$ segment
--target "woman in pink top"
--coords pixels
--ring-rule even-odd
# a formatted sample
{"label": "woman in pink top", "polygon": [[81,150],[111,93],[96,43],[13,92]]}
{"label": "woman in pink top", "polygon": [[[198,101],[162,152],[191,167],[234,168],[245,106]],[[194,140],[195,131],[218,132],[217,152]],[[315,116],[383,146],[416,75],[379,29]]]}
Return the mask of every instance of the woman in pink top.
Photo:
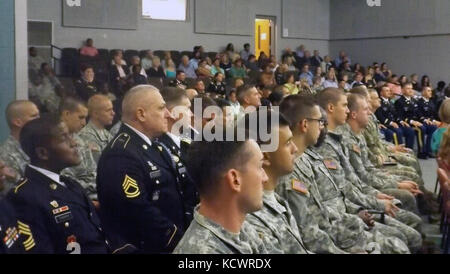
{"label": "woman in pink top", "polygon": [[93,39],[90,38],[86,40],[86,45],[80,49],[80,55],[90,57],[96,57],[98,54],[98,50],[93,45]]}

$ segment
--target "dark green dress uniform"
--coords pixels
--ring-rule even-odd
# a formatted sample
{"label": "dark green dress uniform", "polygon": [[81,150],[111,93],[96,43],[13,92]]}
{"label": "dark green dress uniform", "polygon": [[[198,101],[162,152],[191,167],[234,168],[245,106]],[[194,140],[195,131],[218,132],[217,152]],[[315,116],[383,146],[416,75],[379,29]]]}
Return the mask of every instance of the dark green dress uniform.
{"label": "dark green dress uniform", "polygon": [[197,190],[194,182],[188,173],[186,168],[184,159],[183,158],[190,144],[190,140],[180,138],[180,142],[179,146],[168,134],[164,134],[158,138],[158,141],[168,148],[175,162],[177,169],[183,193],[183,199],[187,221],[186,227],[188,227],[193,218],[193,212],[195,207],[199,202],[199,198]]}
{"label": "dark green dress uniform", "polygon": [[109,252],[108,243],[104,236],[99,218],[92,203],[82,188],[76,181],[60,176],[60,181],[59,183],[28,165],[25,171],[25,178],[20,181],[17,187],[10,192],[6,198],[14,208],[18,219],[31,227],[35,245],[30,251],[34,253],[65,254],[75,253],[76,254],[104,254]]}
{"label": "dark green dress uniform", "polygon": [[119,249],[131,245],[137,248],[137,252],[148,253],[171,253],[184,233],[186,221],[182,188],[177,176],[175,164],[169,152],[160,144],[154,141],[146,140],[126,124],[123,124],[116,138],[107,146],[99,160],[97,180],[98,199],[101,205],[100,213],[107,235],[111,235],[113,249]]}
{"label": "dark green dress uniform", "polygon": [[12,206],[6,200],[0,201],[0,254],[24,254],[31,251],[34,251],[36,245],[34,240],[33,235],[29,226],[23,222],[17,220],[15,216],[15,212]]}

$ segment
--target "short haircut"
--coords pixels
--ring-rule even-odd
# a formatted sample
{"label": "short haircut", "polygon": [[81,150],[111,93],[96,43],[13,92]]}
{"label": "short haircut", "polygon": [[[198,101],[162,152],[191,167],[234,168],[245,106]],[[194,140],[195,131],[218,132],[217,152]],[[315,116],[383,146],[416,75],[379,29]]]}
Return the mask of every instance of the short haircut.
{"label": "short haircut", "polygon": [[362,86],[358,86],[351,89],[350,92],[352,94],[358,94],[364,97],[368,97],[369,95],[367,88],[365,86],[361,85]]}
{"label": "short haircut", "polygon": [[177,87],[165,87],[161,90],[161,94],[163,98],[167,105],[167,108],[171,109],[172,108],[181,104],[181,103],[184,98],[188,98],[185,90]]}
{"label": "short haircut", "polygon": [[36,148],[41,147],[47,147],[54,136],[54,129],[59,126],[61,122],[59,118],[55,115],[49,114],[45,114],[37,119],[31,121],[26,124],[22,129],[20,135],[20,144],[23,150],[30,158],[32,164],[39,160],[36,152]]}
{"label": "short haircut", "polygon": [[180,75],[182,73],[186,73],[182,70],[177,70],[176,72],[176,76]]}
{"label": "short haircut", "polygon": [[[241,170],[246,164],[252,156],[247,147],[248,141],[237,141],[237,138],[233,138],[233,141],[206,141],[205,140],[194,142],[188,148],[185,155],[185,160],[187,169],[191,177],[196,184],[199,193],[201,197],[214,198],[217,194],[218,187],[217,180],[231,169]],[[225,137],[225,130],[224,133],[224,140],[226,140]]]}
{"label": "short haircut", "polygon": [[250,44],[249,43],[245,43],[244,46],[244,48],[248,46],[249,48],[250,46]]}
{"label": "short haircut", "polygon": [[149,85],[139,85],[132,88],[128,91],[126,92],[124,97],[122,101],[122,121],[125,122],[125,123],[134,118],[135,112],[140,105],[139,104],[142,100],[142,96],[146,94],[146,93],[157,92],[159,93],[159,91],[155,86]]}
{"label": "short haircut", "polygon": [[408,85],[413,85],[412,82],[408,81],[404,83],[401,83],[401,87],[402,89],[406,87]]}
{"label": "short haircut", "polygon": [[341,97],[342,96],[346,94],[341,90],[337,88],[327,88],[317,93],[316,98],[317,102],[319,106],[326,110],[328,109],[328,104],[331,104],[336,105],[339,101]]}
{"label": "short haircut", "polygon": [[89,116],[91,116],[92,112],[93,112],[98,109],[99,106],[102,102],[107,101],[111,101],[108,96],[107,96],[103,94],[97,94],[95,95],[90,97],[88,101],[87,106],[89,112]]}
{"label": "short haircut", "polygon": [[90,64],[89,64],[84,63],[80,65],[80,71],[84,73],[86,70],[90,69],[94,70],[93,66]]}
{"label": "short haircut", "polygon": [[[266,109],[258,109],[257,111],[250,113],[246,114],[243,119],[239,120],[237,127],[240,128],[245,129],[248,138],[252,137],[252,135],[256,137],[256,141],[259,145],[268,143],[271,141],[264,140],[263,142],[262,138],[261,133],[265,135],[272,135],[275,126],[281,127],[282,126],[286,126],[290,127],[292,125],[289,121],[282,113],[268,110]],[[272,124],[272,120],[278,121],[276,124]]]}
{"label": "short haircut", "polygon": [[301,121],[307,118],[309,118],[314,107],[318,106],[318,105],[313,95],[290,95],[283,100],[280,106],[280,111],[289,121],[293,129]]}
{"label": "short haircut", "polygon": [[13,120],[17,118],[22,117],[22,106],[26,104],[34,104],[33,102],[26,100],[16,100],[9,103],[6,108],[5,113],[6,120],[10,129],[13,125]]}
{"label": "short haircut", "polygon": [[279,104],[283,99],[284,95],[282,91],[276,90],[270,94],[268,98],[272,105],[279,105]]}
{"label": "short haircut", "polygon": [[294,77],[294,82],[295,80],[295,72],[291,71],[286,72],[284,75],[284,79],[286,83],[290,78],[290,77]]}
{"label": "short haircut", "polygon": [[347,96],[348,104],[348,109],[351,111],[349,112],[358,111],[360,107],[359,102],[359,100],[366,100],[366,97],[360,94],[356,93],[351,93],[351,94]]}
{"label": "short haircut", "polygon": [[210,106],[217,106],[217,103],[211,98],[204,94],[198,94],[194,99],[193,103],[191,105],[191,110],[194,115],[195,115],[196,111],[195,106],[195,99],[200,99],[202,100],[201,105],[201,114],[203,114],[206,108]]}
{"label": "short haircut", "polygon": [[239,102],[242,103],[247,95],[248,95],[248,92],[256,86],[252,85],[246,84],[248,85],[243,84],[245,85],[239,87],[237,90],[236,95]]}
{"label": "short haircut", "polygon": [[64,111],[74,112],[78,110],[80,105],[81,106],[86,107],[86,105],[84,102],[77,98],[73,97],[67,97],[63,100],[62,100],[59,106],[59,112],[60,116]]}

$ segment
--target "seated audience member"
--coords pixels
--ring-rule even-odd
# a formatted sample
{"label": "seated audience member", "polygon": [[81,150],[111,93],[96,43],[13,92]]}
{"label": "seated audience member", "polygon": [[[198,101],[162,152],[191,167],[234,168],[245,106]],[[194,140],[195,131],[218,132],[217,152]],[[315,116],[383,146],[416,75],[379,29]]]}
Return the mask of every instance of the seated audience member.
{"label": "seated audience member", "polygon": [[[418,99],[417,104],[418,107],[416,111],[418,112],[419,122],[426,126],[432,136],[433,134],[441,124],[438,116],[437,109],[434,103],[431,98],[432,98],[432,91],[431,87],[426,86],[422,88],[422,96]],[[429,156],[434,158],[435,154],[433,154],[431,147],[429,151]],[[433,137],[429,137],[430,139]]]}
{"label": "seated audience member", "polygon": [[296,65],[299,70],[302,71],[303,66],[306,65],[311,66],[311,55],[310,51],[306,50],[304,52],[304,56],[302,57],[295,57],[296,61]]}
{"label": "seated audience member", "polygon": [[248,43],[244,44],[244,48],[240,53],[240,57],[245,63],[249,58],[249,57],[252,53],[250,51],[250,45],[251,44]]}
{"label": "seated audience member", "polygon": [[199,49],[195,50],[194,49],[193,56],[190,60],[189,62],[191,64],[196,71],[198,68],[198,64],[201,59],[201,53],[197,50]]}
{"label": "seated audience member", "polygon": [[84,45],[80,50],[80,55],[83,56],[93,58],[97,57],[99,53],[96,47],[94,47],[94,44],[93,39],[89,38],[88,38],[85,43],[85,47]]}
{"label": "seated audience member", "polygon": [[220,60],[220,67],[224,72],[226,77],[230,77],[230,71],[232,67],[232,61],[235,59],[233,59],[227,54],[222,54]]}
{"label": "seated audience member", "polygon": [[278,67],[275,71],[275,80],[278,85],[282,85],[286,83],[285,80],[285,75],[288,71],[288,67],[287,64],[282,64],[278,66]]}
{"label": "seated audience member", "polygon": [[[325,73],[323,73],[322,69],[319,65],[317,68],[316,66],[314,72],[313,77],[314,75],[313,79],[315,77],[319,77],[321,81],[320,84],[324,84],[323,83],[325,80]],[[314,79],[312,82],[314,83]]]}
{"label": "seated audience member", "polygon": [[391,90],[392,94],[396,96],[401,96],[402,94],[402,88],[400,83],[399,82],[397,75],[393,74],[387,79],[387,84]]}
{"label": "seated audience member", "polygon": [[205,90],[205,85],[203,81],[204,80],[198,79],[195,82],[195,83],[194,87],[196,91],[200,94],[204,94],[206,89]]}
{"label": "seated audience member", "polygon": [[329,70],[332,66],[333,68],[333,64],[331,60],[330,56],[326,55],[324,58],[323,62],[322,60],[320,67],[321,66],[322,71],[326,74]]}
{"label": "seated audience member", "polygon": [[255,86],[251,85],[246,85],[239,87],[237,90],[236,96],[239,103],[241,107],[240,106],[240,111],[237,117],[238,122],[247,113],[253,112],[261,106],[261,95],[260,93]]}
{"label": "seated audience member", "polygon": [[271,103],[272,107],[280,105],[282,101],[285,96],[281,88],[281,91],[280,88],[277,87],[269,96],[268,99]]}
{"label": "seated audience member", "polygon": [[211,58],[207,56],[205,59],[206,63],[207,63],[205,67],[209,70],[211,70],[213,62],[212,62]]}
{"label": "seated audience member", "polygon": [[[60,175],[63,169],[80,164],[80,158],[76,147],[76,143],[70,135],[67,126],[56,117],[45,116],[32,121],[25,125],[20,135],[20,142],[25,152],[30,158],[30,163],[26,168],[24,177],[14,192],[10,192],[7,199],[15,209],[17,218],[26,225],[25,231],[33,228],[31,239],[34,239],[34,244],[27,246],[32,253],[53,254],[69,254],[74,252],[80,254],[105,254],[110,252],[108,242],[105,238],[101,224],[94,205],[88,198],[83,189],[77,181]],[[23,231],[24,225],[20,225]]]}
{"label": "seated audience member", "polygon": [[439,81],[437,84],[437,88],[433,90],[433,97],[432,97],[437,109],[439,109],[442,103],[445,99],[445,91],[446,83],[443,81]]}
{"label": "seated audience member", "polygon": [[252,226],[245,221],[246,215],[262,208],[263,187],[262,183],[268,179],[262,167],[263,156],[256,142],[252,140],[244,141],[234,141],[216,141],[208,142],[204,141],[194,142],[188,150],[186,162],[188,171],[197,185],[200,196],[200,203],[195,210],[194,219],[174,251],[175,254],[250,254],[274,252],[268,249],[271,244],[263,235],[259,236]]}
{"label": "seated audience member", "polygon": [[153,53],[151,50],[147,50],[145,55],[141,62],[142,66],[142,68],[146,71],[150,69],[152,67]]}
{"label": "seated audience member", "polygon": [[174,80],[170,81],[169,86],[172,87],[176,87],[180,88],[184,90],[187,88],[187,83],[185,82],[186,76],[185,72],[181,70],[178,70],[176,73],[176,77]]}
{"label": "seated audience member", "polygon": [[[395,102],[395,107],[399,118],[403,121],[407,123],[416,132],[418,149],[418,159],[426,159],[431,156],[431,137],[433,133],[436,129],[436,126],[426,123],[425,124],[420,122],[420,116],[417,110],[418,108],[417,101],[413,98],[414,92],[412,84],[408,82],[409,83],[404,84],[402,88],[403,95]],[[410,149],[414,148],[407,145]]]}
{"label": "seated audience member", "polygon": [[236,59],[234,62],[234,64],[230,71],[230,76],[233,78],[244,78],[248,75],[246,75],[246,71],[243,65],[242,59]]}
{"label": "seated audience member", "polygon": [[94,68],[90,65],[82,65],[81,68],[81,79],[77,80],[74,84],[75,90],[76,95],[82,100],[85,102],[87,102],[91,96],[95,95],[95,94],[99,93],[99,86],[95,79],[95,75]]}
{"label": "seated audience member", "polygon": [[339,75],[347,75],[348,79],[353,79],[354,75],[354,74],[349,63],[346,61],[344,61],[339,68]]}
{"label": "seated audience member", "polygon": [[147,77],[143,76],[141,72],[142,70],[142,69],[141,65],[134,65],[131,67],[132,73],[128,77],[127,83],[128,81],[128,88],[131,88],[138,85],[148,84],[148,80]]}
{"label": "seated audience member", "polygon": [[285,82],[284,87],[286,87],[287,88],[289,92],[287,93],[290,95],[298,94],[299,90],[299,82],[296,82],[294,76],[295,78],[295,74],[291,72],[290,72],[286,74],[285,75]]}
{"label": "seated audience member", "polygon": [[318,50],[314,50],[313,55],[310,59],[311,59],[311,65],[314,67],[320,67],[321,64],[323,60],[321,56],[320,58],[320,54]]}
{"label": "seated audience member", "polygon": [[450,100],[446,98],[442,103],[439,109],[439,111],[438,115],[441,122],[438,129],[433,133],[432,137],[431,146],[431,150],[433,154],[437,154],[438,151],[442,141],[442,137],[445,131],[449,128],[450,120]]}
{"label": "seated audience member", "polygon": [[236,118],[240,111],[240,103],[238,102],[237,95],[237,88],[232,90],[231,89],[230,93],[227,98],[231,105],[234,117]]}
{"label": "seated audience member", "polygon": [[[97,170],[97,165],[94,158],[88,143],[85,140],[79,133],[85,127],[88,114],[88,110],[83,102],[74,98],[66,97],[61,104],[59,115],[60,120],[64,123],[67,128],[69,134],[76,144],[80,160],[79,164],[66,168],[61,171],[61,174],[74,180],[81,184],[89,198],[93,201],[97,200],[96,182]],[[98,206],[97,202],[93,203]]]}
{"label": "seated audience member", "polygon": [[259,68],[256,58],[256,56],[252,54],[249,57],[248,61],[245,64],[246,69],[247,67],[247,71],[248,73],[253,71],[257,72],[261,71],[260,66]]}
{"label": "seated audience member", "polygon": [[225,76],[225,71],[221,66],[221,62],[219,58],[215,58],[217,59],[214,59],[213,64],[211,70],[211,75],[214,75],[218,73],[219,72]]}
{"label": "seated audience member", "polygon": [[233,87],[232,89],[236,89],[245,84],[243,79],[241,78],[236,78],[234,82]]}
{"label": "seated audience member", "polygon": [[386,63],[382,63],[380,69],[381,71],[384,75],[386,79],[390,79],[388,78],[392,77],[392,71],[389,69],[387,64]]}
{"label": "seated audience member", "polygon": [[[304,53],[306,49],[304,45],[300,45],[297,49],[298,50],[294,53],[299,57],[302,58],[304,57]],[[290,48],[287,48],[286,51],[288,53],[293,54]]]}
{"label": "seated audience member", "polygon": [[357,63],[353,66],[352,71],[355,73],[359,72],[363,74],[363,67],[358,63]]}
{"label": "seated audience member", "polygon": [[230,128],[235,125],[234,124],[234,119],[235,117],[233,108],[228,100],[221,98],[217,98],[214,100],[221,111],[215,116],[214,120],[214,124],[215,128],[220,128],[224,129],[228,127],[229,128]]}
{"label": "seated audience member", "polygon": [[189,64],[189,59],[187,55],[183,55],[185,56],[182,56],[180,66],[179,64],[178,70],[184,71],[186,75],[186,77],[191,78],[197,78],[196,71],[196,70],[190,62]]}
{"label": "seated audience member", "polygon": [[210,84],[207,89],[207,92],[210,93],[213,98],[219,95],[223,97],[226,96],[226,84],[223,82],[224,78],[224,74],[220,72],[217,72],[214,76],[213,80]]}
{"label": "seated audience member", "polygon": [[38,55],[37,49],[35,47],[31,47],[29,48],[28,65],[28,69],[36,73],[38,73],[41,68],[41,66],[45,61],[42,57]]}
{"label": "seated audience member", "polygon": [[266,52],[261,51],[260,54],[259,58],[258,59],[258,66],[261,68],[266,65],[270,63],[270,59],[269,58],[265,53]]}
{"label": "seated audience member", "polygon": [[353,88],[364,85],[363,80],[363,74],[360,72],[356,72],[354,76],[354,80],[350,86],[352,88]]}
{"label": "seated audience member", "polygon": [[8,137],[0,146],[0,158],[9,169],[14,176],[11,176],[4,182],[3,189],[0,193],[0,199],[4,197],[10,189],[16,186],[17,181],[24,176],[26,166],[29,162],[29,157],[21,148],[19,141],[21,131],[25,124],[26,124],[32,120],[39,118],[39,110],[35,104],[30,101],[22,100],[17,100],[8,104],[5,114],[7,123],[10,130],[10,133]]}
{"label": "seated audience member", "polygon": [[171,57],[171,52],[169,51],[164,51],[164,57],[161,63],[162,63],[163,68],[165,68],[166,69],[170,60],[173,62],[172,55]]}
{"label": "seated audience member", "polygon": [[351,61],[349,57],[347,55],[345,51],[341,51],[340,50],[339,55],[335,60],[334,62],[335,66],[339,68],[344,61],[347,61],[351,66]]}
{"label": "seated audience member", "polygon": [[414,73],[410,76],[410,80],[413,86],[413,89],[417,91],[421,90],[420,89],[420,85],[418,81],[418,75]]}
{"label": "seated audience member", "polygon": [[257,136],[257,141],[261,149],[275,139],[276,151],[267,152],[263,152],[264,159],[263,168],[268,176],[269,180],[264,183],[263,207],[260,211],[252,213],[247,216],[247,220],[260,234],[267,236],[277,249],[286,254],[306,254],[310,253],[306,248],[297,226],[297,224],[287,200],[278,195],[275,191],[276,188],[281,181],[280,179],[294,171],[294,164],[295,156],[298,150],[293,141],[292,133],[289,127],[291,125],[282,114],[275,112],[257,111],[257,119],[264,121],[265,129],[270,137],[270,140],[262,140],[262,127],[260,123],[254,130],[250,124],[251,118],[246,116],[245,128]]}
{"label": "seated audience member", "polygon": [[421,83],[419,87],[421,91],[425,87],[430,87],[430,88],[432,87],[430,82],[430,78],[426,75],[423,75],[421,79]]}
{"label": "seated audience member", "polygon": [[47,63],[43,63],[39,75],[42,82],[41,92],[37,96],[42,104],[48,112],[57,113],[59,104],[62,96],[63,96],[63,87],[62,85],[56,76],[52,68]]}
{"label": "seated audience member", "polygon": [[197,75],[199,78],[208,78],[212,77],[211,70],[206,67],[207,65],[207,63],[205,59],[201,59],[198,64]]}
{"label": "seated audience member", "polygon": [[325,81],[322,81],[321,77],[315,76],[313,79],[313,87],[312,85],[311,89],[313,92],[313,94],[315,94],[319,92],[324,89],[323,84],[321,84]]}
{"label": "seated audience member", "polygon": [[329,69],[327,73],[323,85],[324,88],[330,88],[328,87],[338,88],[338,82],[335,74],[334,69]]}
{"label": "seated audience member", "polygon": [[167,78],[175,78],[176,76],[176,68],[175,64],[172,59],[169,59],[166,63],[165,69],[164,71],[166,75]]}
{"label": "seated audience member", "polygon": [[374,79],[377,83],[382,82],[386,82],[387,80],[387,79],[383,73],[381,71],[380,67],[376,66],[375,68],[374,66]]}
{"label": "seated audience member", "polygon": [[160,59],[158,56],[154,56],[152,62],[152,66],[147,72],[148,77],[164,78],[166,77],[163,67],[161,66]]}
{"label": "seated audience member", "polygon": [[[121,50],[115,50],[113,54],[113,59],[111,61],[111,65],[115,66],[113,65],[119,64],[123,66],[127,66],[127,62],[123,59],[123,51]],[[116,60],[119,62],[116,62],[115,58],[119,58],[121,60]]]}
{"label": "seated audience member", "polygon": [[262,67],[263,71],[260,75],[259,80],[259,85],[267,86],[276,85],[274,73],[272,72],[272,68],[273,68],[271,64],[266,64]]}
{"label": "seated audience member", "polygon": [[234,45],[231,43],[229,43],[226,47],[225,51],[223,55],[227,55],[227,59],[222,59],[227,61],[223,63],[225,64],[229,64],[231,69],[231,63],[229,63],[229,60],[234,60],[235,56],[239,56],[239,55],[236,51],[235,53]]}
{"label": "seated audience member", "polygon": [[266,106],[270,108],[271,106],[271,104],[268,98],[273,91],[274,86],[261,86],[257,88],[259,93],[261,94],[261,104],[262,106]]}
{"label": "seated audience member", "polygon": [[122,58],[122,52],[120,51],[116,51],[113,58],[113,64],[110,69],[110,81],[112,86],[113,92],[117,97],[122,97],[125,92],[126,79],[128,74],[128,69]]}
{"label": "seated audience member", "polygon": [[141,60],[139,56],[133,56],[131,59],[131,64],[129,68],[129,72],[132,73],[133,73],[132,68],[133,70],[133,66],[137,65],[141,66],[141,69],[139,73],[143,76],[147,78],[147,74],[145,70],[142,66],[141,64]]}
{"label": "seated audience member", "polygon": [[374,71],[373,67],[368,67],[366,74],[364,75],[363,82],[365,86],[369,89],[375,89],[377,86],[377,84],[374,78],[373,79]]}
{"label": "seated audience member", "polygon": [[112,125],[113,120],[115,113],[113,109],[113,105],[110,99],[103,95],[95,95],[89,99],[88,104],[89,122],[78,134],[89,147],[96,163],[98,162],[102,152],[113,138],[112,134],[105,128]]}

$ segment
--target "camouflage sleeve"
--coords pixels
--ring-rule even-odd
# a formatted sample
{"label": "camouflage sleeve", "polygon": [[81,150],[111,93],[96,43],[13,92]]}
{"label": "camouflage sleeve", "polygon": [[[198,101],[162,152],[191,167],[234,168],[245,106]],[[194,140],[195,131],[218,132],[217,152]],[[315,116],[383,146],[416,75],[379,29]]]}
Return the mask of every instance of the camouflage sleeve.
{"label": "camouflage sleeve", "polygon": [[324,231],[319,228],[319,225],[317,220],[308,207],[308,198],[292,190],[290,190],[285,186],[289,185],[290,178],[286,178],[279,184],[283,185],[280,195],[285,198],[288,202],[298,226],[302,238],[309,251],[316,253],[347,254],[346,252],[337,247],[330,236]]}
{"label": "camouflage sleeve", "polygon": [[[248,214],[246,218],[246,222],[251,225],[254,230],[253,234],[257,234],[263,242],[264,249],[260,249],[259,245],[256,245],[256,249],[257,249],[259,253],[263,252],[271,254],[280,254],[284,253],[282,249],[281,245],[278,239],[274,237],[272,231],[256,217],[252,214]],[[257,238],[256,235],[252,237]]]}

